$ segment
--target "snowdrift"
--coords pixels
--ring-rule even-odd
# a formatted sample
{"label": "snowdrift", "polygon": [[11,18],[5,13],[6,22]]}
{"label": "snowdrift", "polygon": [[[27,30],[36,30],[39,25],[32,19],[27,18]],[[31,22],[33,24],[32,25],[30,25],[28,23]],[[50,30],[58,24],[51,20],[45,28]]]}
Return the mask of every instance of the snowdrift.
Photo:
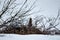
{"label": "snowdrift", "polygon": [[44,35],[34,34],[28,35],[24,35],[12,34],[0,34],[0,40],[60,40],[60,36],[58,35]]}

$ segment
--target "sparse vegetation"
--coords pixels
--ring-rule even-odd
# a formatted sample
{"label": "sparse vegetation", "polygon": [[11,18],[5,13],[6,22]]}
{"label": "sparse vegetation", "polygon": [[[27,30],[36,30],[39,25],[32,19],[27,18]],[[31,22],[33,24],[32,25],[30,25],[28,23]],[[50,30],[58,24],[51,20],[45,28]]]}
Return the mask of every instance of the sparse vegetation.
{"label": "sparse vegetation", "polygon": [[[28,23],[27,21],[25,25],[22,23],[26,22],[23,20],[27,19],[25,18],[34,13],[40,12],[40,8],[37,12],[35,10],[33,13],[29,13],[35,8],[34,4],[36,3],[36,0],[31,4],[33,5],[28,5],[27,1],[28,3],[28,0],[23,1],[23,3],[22,4],[18,3],[20,4],[15,3],[16,0],[4,0],[2,8],[0,12],[0,33],[8,33],[21,34],[60,34],[60,30],[56,27],[59,25],[60,25],[60,11],[59,9],[57,17],[51,18],[46,18],[46,17],[42,15],[38,16],[35,17],[33,21],[32,18],[29,18]],[[8,19],[4,20],[3,18],[4,16],[2,15],[6,14],[7,13],[11,16],[9,18],[5,17]],[[15,9],[17,6],[18,8],[19,9]],[[47,29],[46,26],[48,26],[48,27]],[[52,30],[50,29],[55,28]],[[35,21],[34,23],[32,22]],[[13,7],[13,5],[14,5],[14,6]],[[18,6],[19,6],[20,7],[18,7]],[[16,10],[18,11],[15,11]],[[13,16],[13,14],[14,14],[14,15]],[[6,15],[6,16],[7,16],[8,15]],[[33,25],[34,24],[36,25]],[[48,25],[48,24],[49,24],[50,25]],[[38,27],[39,27],[39,28],[38,29]]]}

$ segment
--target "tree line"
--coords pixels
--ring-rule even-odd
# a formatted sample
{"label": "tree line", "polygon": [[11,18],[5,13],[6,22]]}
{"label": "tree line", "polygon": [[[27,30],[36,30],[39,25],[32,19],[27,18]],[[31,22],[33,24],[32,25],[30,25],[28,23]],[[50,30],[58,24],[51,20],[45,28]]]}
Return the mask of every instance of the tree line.
{"label": "tree line", "polygon": [[[56,17],[53,17],[53,18],[47,18],[47,17],[43,16],[44,15],[36,16],[32,22],[32,18],[29,18],[28,22],[27,22],[28,24],[26,25],[23,24],[24,21],[28,16],[35,14],[41,11],[40,8],[39,9],[38,11],[34,11],[34,12],[32,12],[34,8],[35,9],[36,8],[36,5],[35,4],[37,2],[37,0],[34,0],[33,3],[31,3],[32,1],[30,3],[28,3],[28,0],[25,0],[22,3],[16,3],[17,0],[4,0],[3,2],[1,1],[1,3],[0,4],[2,4],[3,3],[1,10],[0,10],[0,33],[16,33],[16,34],[60,34],[60,30],[57,28],[59,24],[60,25],[60,9],[58,10],[58,15]],[[54,30],[51,30],[52,28],[54,28]],[[46,26],[49,26],[46,28]],[[31,3],[31,5],[29,5]],[[5,17],[5,19],[3,19]],[[8,15],[5,14],[8,14]],[[34,23],[33,22],[34,21]],[[9,16],[8,16],[9,15]],[[5,17],[6,16],[6,17]],[[33,24],[34,24],[34,25]]]}

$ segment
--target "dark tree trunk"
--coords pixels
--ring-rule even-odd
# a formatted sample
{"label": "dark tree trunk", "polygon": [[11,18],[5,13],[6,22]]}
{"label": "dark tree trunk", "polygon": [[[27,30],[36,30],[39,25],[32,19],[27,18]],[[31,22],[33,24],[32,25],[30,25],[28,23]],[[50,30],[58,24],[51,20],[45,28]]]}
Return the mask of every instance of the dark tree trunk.
{"label": "dark tree trunk", "polygon": [[30,18],[29,21],[28,26],[31,27],[32,25],[32,18]]}

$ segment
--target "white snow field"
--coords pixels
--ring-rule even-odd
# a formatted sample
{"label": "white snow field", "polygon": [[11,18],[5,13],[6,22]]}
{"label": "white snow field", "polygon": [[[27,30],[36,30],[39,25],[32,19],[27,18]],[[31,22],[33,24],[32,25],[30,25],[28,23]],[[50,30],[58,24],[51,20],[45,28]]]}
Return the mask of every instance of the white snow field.
{"label": "white snow field", "polygon": [[35,34],[29,35],[24,35],[12,34],[0,34],[0,40],[60,40],[60,35],[39,35]]}

